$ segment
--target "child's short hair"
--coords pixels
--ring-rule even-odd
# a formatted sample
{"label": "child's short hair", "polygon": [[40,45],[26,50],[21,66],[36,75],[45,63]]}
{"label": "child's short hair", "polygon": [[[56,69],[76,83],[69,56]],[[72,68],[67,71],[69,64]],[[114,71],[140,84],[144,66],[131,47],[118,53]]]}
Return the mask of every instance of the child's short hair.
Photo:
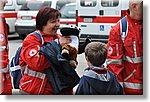
{"label": "child's short hair", "polygon": [[107,52],[106,45],[104,43],[98,42],[92,42],[88,44],[85,49],[85,56],[89,58],[88,59],[91,63],[93,66],[97,66],[98,67],[102,65],[102,63],[103,65],[105,61],[107,56]]}

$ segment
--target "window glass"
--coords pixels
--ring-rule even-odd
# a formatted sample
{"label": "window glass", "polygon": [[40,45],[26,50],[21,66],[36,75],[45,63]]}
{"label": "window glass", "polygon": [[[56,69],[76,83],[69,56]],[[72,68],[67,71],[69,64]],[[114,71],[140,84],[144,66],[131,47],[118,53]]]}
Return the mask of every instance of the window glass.
{"label": "window glass", "polygon": [[18,5],[22,5],[26,3],[26,0],[16,0],[17,4]]}
{"label": "window glass", "polygon": [[60,11],[62,15],[62,18],[75,18],[76,14],[76,7],[75,3],[69,3],[71,4],[67,4],[62,7]]}
{"label": "window glass", "polygon": [[51,1],[42,1],[44,2],[40,1],[35,1],[37,2],[31,1],[26,2],[25,5],[24,3],[20,9],[21,10],[27,10],[34,11],[38,10],[42,7],[46,6],[50,6],[51,8]]}
{"label": "window glass", "polygon": [[81,6],[86,7],[95,7],[97,3],[97,0],[81,0],[80,3]]}
{"label": "window glass", "polygon": [[12,0],[6,0],[9,2],[5,4],[7,5],[5,6],[10,6],[14,3],[13,2]]}
{"label": "window glass", "polygon": [[119,2],[119,0],[101,0],[101,5],[104,7],[114,7],[118,6]]}
{"label": "window glass", "polygon": [[71,3],[75,3],[77,1],[75,0],[58,0],[56,3],[56,9],[60,10],[65,4]]}

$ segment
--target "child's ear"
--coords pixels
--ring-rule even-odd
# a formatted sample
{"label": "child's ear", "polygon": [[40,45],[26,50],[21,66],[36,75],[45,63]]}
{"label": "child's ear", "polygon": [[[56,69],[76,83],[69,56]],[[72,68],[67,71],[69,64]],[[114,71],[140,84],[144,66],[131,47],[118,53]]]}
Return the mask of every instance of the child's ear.
{"label": "child's ear", "polygon": [[92,65],[87,56],[85,56],[86,62],[88,66],[92,66]]}
{"label": "child's ear", "polygon": [[85,56],[86,61],[88,62],[89,61],[87,56]]}

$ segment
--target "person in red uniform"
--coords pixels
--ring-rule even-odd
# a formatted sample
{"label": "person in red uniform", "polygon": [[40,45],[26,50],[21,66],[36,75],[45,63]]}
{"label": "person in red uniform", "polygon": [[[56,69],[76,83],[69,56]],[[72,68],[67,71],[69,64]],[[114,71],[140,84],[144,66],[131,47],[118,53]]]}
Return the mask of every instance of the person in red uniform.
{"label": "person in red uniform", "polygon": [[113,72],[114,72],[118,79],[122,85],[124,89],[125,94],[136,95],[142,95],[143,93],[143,1],[141,0],[129,0],[129,14],[126,15],[127,23],[128,23],[127,28],[128,28],[125,40],[124,41],[123,43],[120,32],[120,21],[111,29],[107,47],[108,49],[108,54],[106,64],[107,62],[107,67]]}
{"label": "person in red uniform", "polygon": [[12,93],[12,88],[11,79],[8,66],[9,62],[8,55],[9,51],[8,46],[8,30],[6,22],[2,12],[1,12],[4,8],[4,7],[7,2],[7,0],[0,0],[0,94],[5,95],[11,95]]}
{"label": "person in red uniform", "polygon": [[[50,66],[45,56],[41,54],[39,54],[40,48],[44,45],[42,44],[41,44],[37,36],[31,33],[24,39],[20,56],[20,65],[21,67],[25,67],[24,74],[20,81],[20,85],[21,93],[24,94],[43,95],[51,95],[55,94],[53,89],[50,83],[49,83],[45,73],[44,72],[45,69],[50,67]],[[61,46],[65,44],[67,44],[71,42],[71,38],[67,36],[66,37],[62,37],[56,33],[60,25],[60,17],[61,15],[59,11],[57,10],[46,6],[40,9],[36,17],[36,32],[40,34],[42,34],[41,35],[43,39],[43,43],[46,42],[59,38],[59,42]],[[68,92],[63,94],[72,94],[72,91]]]}

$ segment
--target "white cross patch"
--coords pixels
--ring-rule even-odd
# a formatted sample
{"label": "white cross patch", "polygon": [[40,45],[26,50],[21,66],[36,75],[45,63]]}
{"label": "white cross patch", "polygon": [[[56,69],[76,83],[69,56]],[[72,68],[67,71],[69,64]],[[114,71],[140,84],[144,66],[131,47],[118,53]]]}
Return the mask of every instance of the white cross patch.
{"label": "white cross patch", "polygon": [[110,54],[111,55],[113,51],[113,48],[110,46],[108,49],[108,54]]}
{"label": "white cross patch", "polygon": [[30,56],[34,56],[37,52],[35,49],[31,49],[29,53]]}
{"label": "white cross patch", "polygon": [[2,34],[0,34],[0,41],[3,42],[4,40],[4,35]]}

